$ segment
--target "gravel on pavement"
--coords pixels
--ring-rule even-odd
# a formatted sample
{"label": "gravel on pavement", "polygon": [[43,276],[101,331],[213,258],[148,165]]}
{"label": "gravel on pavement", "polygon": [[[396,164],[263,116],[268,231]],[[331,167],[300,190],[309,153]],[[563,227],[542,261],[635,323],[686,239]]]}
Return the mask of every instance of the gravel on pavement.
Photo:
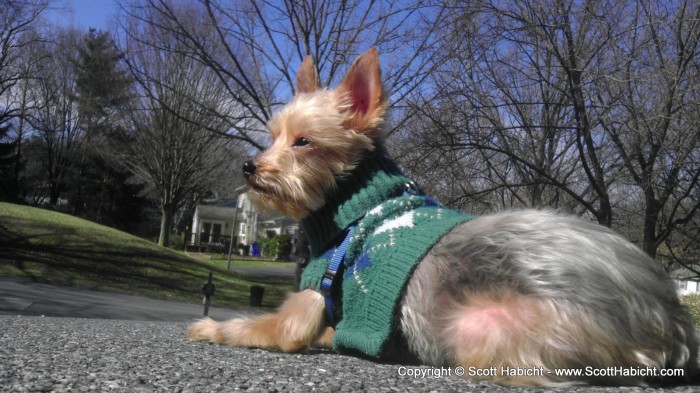
{"label": "gravel on pavement", "polygon": [[[203,343],[189,343],[186,338],[187,322],[90,319],[0,315],[0,392],[65,392],[88,391],[129,392],[219,392],[238,391],[261,392],[405,392],[550,392],[554,391],[607,392],[647,391],[688,392],[700,390],[697,386],[681,386],[663,389],[596,387],[582,387],[563,389],[510,388],[483,382],[472,382],[453,375],[437,375],[415,378],[409,376],[408,368],[393,364],[383,364],[324,351],[314,351],[303,354],[285,354],[256,349],[234,348]],[[427,366],[418,370],[431,371]]]}

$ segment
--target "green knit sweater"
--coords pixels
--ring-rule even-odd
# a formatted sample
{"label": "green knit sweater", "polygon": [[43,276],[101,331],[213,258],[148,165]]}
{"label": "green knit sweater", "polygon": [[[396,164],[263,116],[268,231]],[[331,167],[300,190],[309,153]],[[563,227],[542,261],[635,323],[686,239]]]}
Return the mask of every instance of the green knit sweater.
{"label": "green knit sweater", "polygon": [[348,176],[340,180],[337,190],[327,197],[327,205],[301,222],[312,247],[312,259],[302,275],[301,288],[319,290],[322,277],[328,267],[334,251],[343,239],[341,235],[349,226],[356,225],[342,268],[337,274],[343,277],[334,301],[340,312],[333,341],[334,349],[340,352],[358,352],[378,359],[384,355],[396,329],[396,316],[403,292],[416,265],[440,238],[456,225],[473,217],[466,214],[444,208],[425,196],[403,195],[405,184],[411,180],[403,175],[393,163],[380,153],[367,158]]}

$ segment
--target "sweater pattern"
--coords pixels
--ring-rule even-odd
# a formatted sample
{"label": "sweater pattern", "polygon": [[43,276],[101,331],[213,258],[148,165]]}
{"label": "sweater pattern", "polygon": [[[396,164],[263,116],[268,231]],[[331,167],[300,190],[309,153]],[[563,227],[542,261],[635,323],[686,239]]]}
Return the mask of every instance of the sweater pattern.
{"label": "sweater pattern", "polygon": [[[389,199],[366,212],[357,223],[340,272],[343,278],[339,291],[335,293],[334,300],[340,312],[333,341],[336,351],[358,353],[377,358],[382,357],[396,330],[396,317],[405,287],[415,267],[436,242],[457,224],[471,219],[470,215],[445,208],[428,197],[420,195],[405,195]],[[320,279],[327,268],[339,241],[309,263],[302,278],[302,288],[320,289]]]}

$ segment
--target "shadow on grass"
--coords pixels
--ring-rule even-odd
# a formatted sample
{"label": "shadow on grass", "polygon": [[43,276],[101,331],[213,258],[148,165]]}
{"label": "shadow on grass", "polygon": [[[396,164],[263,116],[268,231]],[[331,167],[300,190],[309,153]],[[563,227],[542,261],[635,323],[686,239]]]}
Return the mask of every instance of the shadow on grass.
{"label": "shadow on grass", "polygon": [[201,302],[200,286],[205,282],[209,271],[213,271],[217,288],[217,303],[226,304],[236,308],[245,308],[248,304],[248,288],[252,285],[262,285],[267,288],[264,306],[273,307],[279,304],[287,290],[291,289],[291,284],[284,280],[260,278],[246,279],[224,269],[214,267],[143,241],[128,241],[123,244],[113,239],[100,239],[99,235],[68,226],[45,224],[40,228],[30,228],[31,221],[4,216],[0,227],[0,268],[5,264],[5,272],[15,270],[16,275],[27,277],[36,282],[93,289],[114,291],[189,302]]}

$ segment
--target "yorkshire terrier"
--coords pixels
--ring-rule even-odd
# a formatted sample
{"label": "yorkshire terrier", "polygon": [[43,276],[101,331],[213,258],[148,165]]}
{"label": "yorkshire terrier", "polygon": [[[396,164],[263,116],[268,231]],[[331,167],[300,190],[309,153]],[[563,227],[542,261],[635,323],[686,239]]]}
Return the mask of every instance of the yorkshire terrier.
{"label": "yorkshire terrier", "polygon": [[313,347],[325,347],[380,360],[464,367],[465,375],[505,384],[555,386],[585,383],[612,385],[643,385],[660,380],[662,369],[680,368],[686,379],[696,374],[698,343],[689,313],[679,301],[673,281],[652,258],[610,229],[576,218],[545,211],[523,210],[474,217],[448,209],[422,194],[387,155],[382,136],[388,104],[381,80],[378,52],[373,48],[356,59],[336,89],[320,89],[314,61],[308,56],[299,67],[295,97],[268,124],[273,143],[264,153],[243,165],[243,173],[254,202],[262,209],[280,211],[299,221],[311,244],[312,260],[302,275],[302,291],[290,295],[276,313],[218,322],[206,318],[189,327],[189,340],[294,352]]}

